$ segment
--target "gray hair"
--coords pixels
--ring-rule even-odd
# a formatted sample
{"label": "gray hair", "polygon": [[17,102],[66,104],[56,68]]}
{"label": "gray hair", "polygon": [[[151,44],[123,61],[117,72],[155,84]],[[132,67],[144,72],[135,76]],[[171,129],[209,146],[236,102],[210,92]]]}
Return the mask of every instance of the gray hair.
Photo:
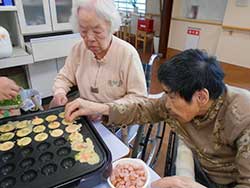
{"label": "gray hair", "polygon": [[71,23],[75,32],[79,32],[78,17],[78,9],[82,7],[83,8],[94,8],[94,9],[99,17],[110,23],[110,32],[113,33],[119,30],[119,28],[121,24],[121,18],[119,14],[118,10],[117,10],[113,0],[73,0],[72,13],[70,20]]}

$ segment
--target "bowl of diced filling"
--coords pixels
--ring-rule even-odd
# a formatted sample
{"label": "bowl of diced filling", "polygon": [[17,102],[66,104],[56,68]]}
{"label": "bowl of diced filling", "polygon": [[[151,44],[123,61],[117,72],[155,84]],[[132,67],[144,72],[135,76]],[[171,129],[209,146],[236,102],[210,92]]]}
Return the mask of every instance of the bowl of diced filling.
{"label": "bowl of diced filling", "polygon": [[123,158],[113,162],[112,167],[113,170],[111,176],[107,179],[108,183],[111,188],[148,188],[150,183],[150,174],[148,166],[142,160],[133,158]]}

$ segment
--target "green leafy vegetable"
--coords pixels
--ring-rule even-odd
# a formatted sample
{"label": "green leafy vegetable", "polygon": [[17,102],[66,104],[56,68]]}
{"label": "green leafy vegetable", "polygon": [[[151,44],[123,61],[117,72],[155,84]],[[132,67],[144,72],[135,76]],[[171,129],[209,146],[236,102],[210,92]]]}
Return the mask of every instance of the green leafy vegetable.
{"label": "green leafy vegetable", "polygon": [[19,106],[22,102],[21,97],[22,96],[18,95],[14,98],[9,100],[1,100],[0,102],[0,106],[5,106],[18,105]]}

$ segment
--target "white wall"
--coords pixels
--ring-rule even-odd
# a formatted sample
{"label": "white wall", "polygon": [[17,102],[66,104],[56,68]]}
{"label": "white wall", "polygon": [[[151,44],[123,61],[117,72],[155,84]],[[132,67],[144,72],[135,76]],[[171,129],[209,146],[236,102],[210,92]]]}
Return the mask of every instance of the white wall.
{"label": "white wall", "polygon": [[226,25],[239,27],[248,28],[250,29],[250,4],[249,0],[246,2],[248,2],[248,6],[244,7],[237,6],[236,2],[238,1],[236,0],[229,0],[227,6],[224,19],[223,21],[223,25]]}
{"label": "white wall", "polygon": [[146,11],[147,13],[156,14],[160,14],[160,0],[147,0],[146,3]]}
{"label": "white wall", "polygon": [[222,31],[222,30],[221,26],[215,25],[204,24],[188,22],[180,21],[176,20],[172,20],[171,25],[170,34],[170,38],[168,46],[171,48],[179,50],[184,50],[186,39],[187,28],[189,27],[200,28],[201,30],[200,35],[200,39],[198,44],[198,48],[203,49],[204,49],[209,53],[214,55],[216,52],[216,50],[219,38]]}
{"label": "white wall", "polygon": [[[211,20],[222,21],[224,16],[225,10],[227,3],[228,0],[182,0],[178,0],[176,1],[181,1],[183,2],[182,11],[182,17],[187,17],[189,13],[192,6],[193,5],[197,5],[198,7],[198,12],[197,19],[206,20]],[[229,0],[229,1],[233,1],[231,0]]]}
{"label": "white wall", "polygon": [[[230,30],[225,29],[221,34],[217,49],[217,53],[216,54],[220,59],[222,61],[233,64],[245,67],[250,68],[250,61],[249,57],[250,47],[250,31]],[[242,28],[250,29],[250,3],[248,0],[246,6],[242,7],[237,5],[237,0],[229,0],[227,6],[225,16],[223,21],[223,25],[228,26]]]}
{"label": "white wall", "polygon": [[216,52],[216,56],[218,56],[220,61],[240,66],[248,68],[250,68],[250,60],[249,56],[250,48],[250,32],[242,31],[237,31],[232,33],[229,31],[225,30],[221,33]]}
{"label": "white wall", "polygon": [[[246,7],[240,7],[236,5],[236,0],[228,0],[225,15],[221,25],[213,25],[209,24],[195,23],[188,21],[172,20],[170,32],[170,38],[168,46],[175,49],[179,50],[183,50],[185,46],[186,38],[186,32],[188,27],[195,27],[201,29],[200,39],[198,44],[198,48],[202,49],[206,49],[209,53],[217,56],[219,60],[223,62],[240,66],[250,68],[249,51],[250,53],[250,31],[231,30],[223,29],[222,25],[233,26],[237,27],[250,28],[250,9],[250,4]],[[184,0],[174,0],[174,6],[173,17],[182,17],[178,14],[182,13],[183,6],[180,2]],[[210,11],[208,10],[198,14],[200,19],[203,16],[213,12],[214,6],[210,6]],[[196,0],[196,2],[205,2],[202,0]],[[218,2],[225,3],[221,0],[218,0]],[[210,0],[206,2],[213,1]]]}

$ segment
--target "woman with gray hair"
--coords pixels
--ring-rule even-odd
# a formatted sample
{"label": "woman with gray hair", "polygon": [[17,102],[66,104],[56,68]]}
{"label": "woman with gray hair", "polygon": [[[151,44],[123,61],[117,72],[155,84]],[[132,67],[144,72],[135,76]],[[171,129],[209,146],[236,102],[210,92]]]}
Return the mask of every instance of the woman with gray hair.
{"label": "woman with gray hair", "polygon": [[77,43],[73,48],[70,54],[67,58],[64,66],[60,71],[55,80],[53,88],[54,96],[50,106],[52,107],[66,104],[68,100],[66,96],[72,86],[77,85],[78,87],[81,98],[103,103],[112,102],[121,103],[134,102],[144,96],[146,96],[146,89],[145,78],[139,55],[133,46],[113,35],[119,28],[121,21],[119,14],[112,0],[73,0],[72,16],[71,20],[76,30],[80,33],[82,40]]}

